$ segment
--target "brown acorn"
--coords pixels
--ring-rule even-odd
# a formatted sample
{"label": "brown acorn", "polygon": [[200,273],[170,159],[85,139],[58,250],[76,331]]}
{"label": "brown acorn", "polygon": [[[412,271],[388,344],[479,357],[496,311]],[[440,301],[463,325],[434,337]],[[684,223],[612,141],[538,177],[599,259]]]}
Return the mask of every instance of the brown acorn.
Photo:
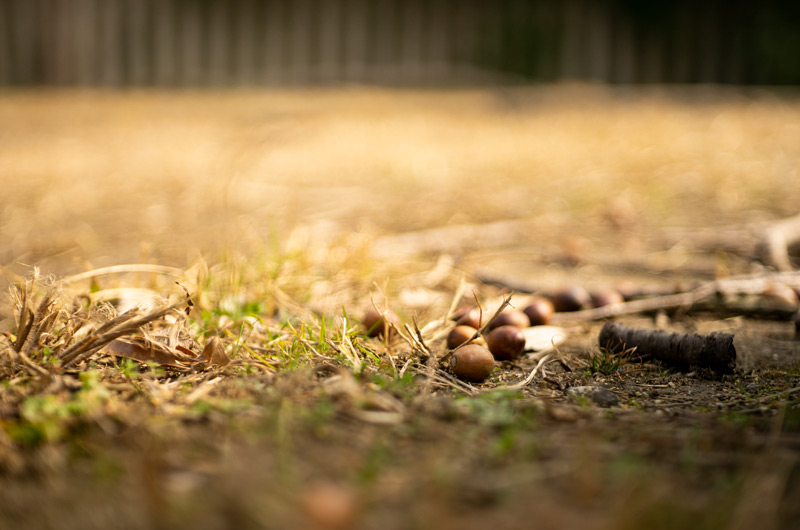
{"label": "brown acorn", "polygon": [[591,303],[591,299],[589,293],[583,287],[577,286],[570,286],[554,292],[550,297],[556,312],[563,312],[578,311],[589,307]]}
{"label": "brown acorn", "polygon": [[530,298],[527,306],[522,310],[529,319],[531,326],[544,325],[549,323],[555,310],[551,301],[542,297],[535,296]]}
{"label": "brown acorn", "polygon": [[386,332],[391,335],[393,330],[384,319],[384,314],[388,320],[396,325],[400,325],[400,320],[396,313],[387,308],[384,312],[380,311],[374,307],[370,307],[366,312],[362,321],[364,327],[369,337],[383,337]]}
{"label": "brown acorn", "polygon": [[489,324],[488,329],[491,330],[503,326],[514,326],[518,328],[523,328],[530,327],[531,323],[529,318],[523,311],[516,309],[507,309],[502,312],[493,320]]}
{"label": "brown acorn", "polygon": [[593,306],[597,308],[614,304],[624,303],[625,299],[621,293],[614,289],[605,289],[592,293],[591,298]]}
{"label": "brown acorn", "polygon": [[516,359],[523,353],[525,345],[525,337],[520,328],[514,326],[506,325],[494,329],[487,337],[487,343],[490,351],[496,360],[508,360],[512,361]]}
{"label": "brown acorn", "polygon": [[456,351],[450,358],[450,368],[458,378],[472,382],[481,382],[488,378],[495,365],[495,360],[490,351],[484,347],[476,344],[469,344]]}
{"label": "brown acorn", "polygon": [[[474,336],[477,331],[477,329],[470,326],[461,325],[456,327],[448,334],[447,341],[447,346],[449,349],[453,349],[462,344]],[[475,344],[486,345],[485,341],[482,336],[478,335],[476,339],[470,342]]]}
{"label": "brown acorn", "polygon": [[478,329],[482,326],[481,319],[482,317],[481,312],[478,308],[465,306],[455,312],[452,318],[459,325],[465,325]]}

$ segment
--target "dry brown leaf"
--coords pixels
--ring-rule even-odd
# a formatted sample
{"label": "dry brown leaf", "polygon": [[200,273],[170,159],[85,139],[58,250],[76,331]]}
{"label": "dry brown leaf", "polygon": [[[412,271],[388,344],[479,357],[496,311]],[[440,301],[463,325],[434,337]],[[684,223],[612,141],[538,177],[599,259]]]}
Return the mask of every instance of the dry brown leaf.
{"label": "dry brown leaf", "polygon": [[230,363],[230,359],[226,353],[224,345],[218,337],[212,337],[207,342],[200,356],[206,360],[210,364],[215,364],[220,366],[224,366]]}
{"label": "dry brown leaf", "polygon": [[161,365],[184,367],[198,362],[197,358],[181,352],[176,349],[172,349],[161,343],[138,338],[128,340],[118,339],[112,341],[100,350],[100,353],[120,357],[130,358],[145,363],[150,362],[154,362]]}

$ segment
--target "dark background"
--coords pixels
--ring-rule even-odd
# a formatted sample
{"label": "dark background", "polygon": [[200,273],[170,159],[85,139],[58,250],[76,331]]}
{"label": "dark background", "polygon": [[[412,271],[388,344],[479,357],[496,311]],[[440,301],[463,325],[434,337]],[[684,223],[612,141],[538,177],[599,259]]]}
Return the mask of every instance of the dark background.
{"label": "dark background", "polygon": [[584,80],[621,84],[654,83],[795,84],[800,82],[800,1],[537,0],[0,0],[0,86],[259,86],[358,83],[421,86]]}

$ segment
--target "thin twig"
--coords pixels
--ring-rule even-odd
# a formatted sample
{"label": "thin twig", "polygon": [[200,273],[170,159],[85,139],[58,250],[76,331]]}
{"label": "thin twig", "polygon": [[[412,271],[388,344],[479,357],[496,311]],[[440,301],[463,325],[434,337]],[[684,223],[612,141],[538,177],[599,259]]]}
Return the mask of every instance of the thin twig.
{"label": "thin twig", "polygon": [[547,361],[551,358],[552,354],[548,354],[540,359],[536,366],[525,379],[515,384],[502,386],[497,388],[499,390],[517,390],[523,388],[532,382],[535,376],[539,369],[543,367]]}

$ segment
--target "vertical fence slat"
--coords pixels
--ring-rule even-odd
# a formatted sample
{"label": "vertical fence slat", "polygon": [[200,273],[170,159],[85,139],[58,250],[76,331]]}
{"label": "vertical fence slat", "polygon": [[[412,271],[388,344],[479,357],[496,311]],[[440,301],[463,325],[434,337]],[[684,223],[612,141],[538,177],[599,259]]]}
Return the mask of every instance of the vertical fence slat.
{"label": "vertical fence slat", "polygon": [[100,34],[101,66],[101,84],[108,86],[121,86],[123,79],[123,70],[124,60],[122,50],[122,43],[120,27],[122,21],[121,4],[117,1],[103,1],[98,3],[100,10],[101,30]]}
{"label": "vertical fence slat", "polygon": [[344,53],[343,76],[345,80],[352,82],[363,82],[365,77],[367,56],[366,51],[367,34],[366,30],[367,10],[367,0],[348,0],[346,4],[343,20]]}
{"label": "vertical fence slat", "polygon": [[558,22],[561,18],[560,8],[562,3],[557,0],[547,0],[536,4],[533,15],[537,21],[537,28],[541,33],[540,49],[537,54],[537,65],[539,73],[537,78],[541,81],[555,81],[558,77],[558,64],[561,30]]}
{"label": "vertical fence slat", "polygon": [[201,40],[203,34],[204,18],[203,8],[206,4],[195,2],[185,2],[180,4],[181,8],[178,14],[179,64],[179,85],[186,87],[199,86],[203,80],[202,72],[203,52],[204,44]]}
{"label": "vertical fence slat", "polygon": [[256,65],[256,54],[255,56],[257,24],[255,0],[243,0],[234,5],[234,13],[231,21],[233,34],[232,42],[233,48],[232,58],[235,70],[235,74],[232,79],[234,85],[247,86],[254,84],[254,77]]}
{"label": "vertical fence slat", "polygon": [[638,58],[638,70],[639,74],[637,80],[640,83],[652,84],[661,82],[663,78],[664,63],[663,48],[663,38],[661,32],[647,31],[640,31],[638,41],[638,48],[640,51]]}
{"label": "vertical fence slat", "polygon": [[341,68],[343,57],[342,35],[343,27],[343,12],[341,0],[322,0],[319,4],[319,37],[317,42],[318,72],[318,79],[322,82],[327,83],[335,81],[341,78]]}
{"label": "vertical fence slat", "polygon": [[11,72],[11,80],[13,84],[24,84],[33,82],[31,73],[33,61],[33,51],[34,25],[32,19],[32,15],[34,7],[32,2],[25,3],[11,2],[8,5],[9,20],[15,21],[9,24],[8,32],[9,48],[9,68]]}
{"label": "vertical fence slat", "polygon": [[707,3],[699,5],[700,17],[703,22],[704,30],[702,35],[698,34],[698,39],[695,45],[698,49],[697,74],[697,81],[704,83],[710,83],[717,80],[718,62],[718,40],[719,36],[717,14],[713,8],[713,3]]}
{"label": "vertical fence slat", "polygon": [[10,16],[8,4],[8,0],[0,0],[0,87],[9,85],[12,81],[10,38]]}
{"label": "vertical fence slat", "polygon": [[585,5],[586,13],[586,28],[587,32],[582,55],[588,63],[584,73],[586,78],[593,81],[605,81],[609,80],[610,64],[610,49],[611,37],[609,11],[606,4],[601,2],[594,2]]}
{"label": "vertical fence slat", "polygon": [[199,33],[197,46],[202,50],[203,42],[205,39],[207,48],[206,53],[207,59],[203,74],[205,85],[221,86],[229,82],[231,77],[229,73],[231,65],[230,57],[231,35],[231,29],[230,2],[217,1],[207,4],[207,31]]}
{"label": "vertical fence slat", "polygon": [[446,4],[439,2],[429,2],[427,46],[426,61],[427,65],[425,78],[431,82],[444,81],[449,71],[448,54],[448,48],[450,44],[452,24],[450,14],[445,11]]}
{"label": "vertical fence slat", "polygon": [[75,48],[74,69],[74,82],[80,86],[91,86],[96,84],[93,67],[94,63],[94,55],[97,50],[95,25],[95,17],[94,0],[74,0],[72,6],[74,17],[74,24],[72,30]]}
{"label": "vertical fence slat", "polygon": [[38,71],[35,75],[46,84],[59,86],[58,64],[59,56],[57,44],[58,31],[57,27],[58,13],[58,0],[35,0],[31,3],[34,7],[33,15],[37,25],[33,28],[36,32],[35,53],[36,66]]}
{"label": "vertical fence slat", "polygon": [[370,50],[370,81],[381,84],[393,82],[397,68],[396,54],[398,38],[398,29],[396,0],[374,0],[372,14],[373,23],[370,24],[367,45]]}
{"label": "vertical fence slat", "polygon": [[152,5],[153,9],[152,18],[154,26],[154,45],[151,51],[154,65],[154,80],[156,85],[162,87],[175,85],[177,81],[177,37],[174,8],[175,4],[170,1],[154,1]]}
{"label": "vertical fence slat", "polygon": [[316,37],[309,0],[293,0],[289,14],[290,27],[288,57],[288,80],[292,83],[302,83],[308,81],[311,68],[313,41]]}
{"label": "vertical fence slat", "polygon": [[402,22],[400,34],[400,57],[402,77],[403,82],[416,82],[419,76],[422,48],[422,13],[419,0],[409,0],[401,3],[402,10],[401,19]]}
{"label": "vertical fence slat", "polygon": [[583,20],[581,7],[580,3],[575,0],[565,0],[563,7],[563,28],[562,37],[563,41],[561,55],[560,68],[560,78],[565,79],[580,79],[582,74],[582,59],[581,55],[583,27]]}
{"label": "vertical fence slat", "polygon": [[123,22],[125,26],[124,36],[125,40],[126,64],[126,82],[134,86],[142,86],[152,83],[152,69],[148,63],[149,45],[153,40],[152,33],[154,28],[150,24],[153,20],[148,16],[151,6],[149,0],[128,0],[124,4],[124,11]]}
{"label": "vertical fence slat", "polygon": [[286,82],[285,72],[286,46],[285,38],[286,28],[286,12],[289,4],[284,0],[277,0],[268,3],[264,13],[265,17],[264,54],[264,79],[267,84],[273,84]]}
{"label": "vertical fence slat", "polygon": [[56,0],[51,6],[51,16],[52,32],[51,39],[53,61],[52,66],[53,83],[59,86],[66,86],[74,83],[75,65],[75,37],[76,11],[73,6]]}
{"label": "vertical fence slat", "polygon": [[455,77],[467,79],[471,77],[477,59],[476,48],[476,21],[475,0],[451,0],[448,5],[448,9],[453,15],[453,37],[450,42],[451,48],[449,54],[449,60],[452,64],[452,73]]}
{"label": "vertical fence slat", "polygon": [[695,16],[692,9],[688,9],[683,4],[676,14],[674,28],[672,31],[673,52],[671,56],[671,62],[672,66],[670,77],[673,82],[682,83],[691,82],[693,66],[692,68],[693,57],[691,40],[694,29]]}

